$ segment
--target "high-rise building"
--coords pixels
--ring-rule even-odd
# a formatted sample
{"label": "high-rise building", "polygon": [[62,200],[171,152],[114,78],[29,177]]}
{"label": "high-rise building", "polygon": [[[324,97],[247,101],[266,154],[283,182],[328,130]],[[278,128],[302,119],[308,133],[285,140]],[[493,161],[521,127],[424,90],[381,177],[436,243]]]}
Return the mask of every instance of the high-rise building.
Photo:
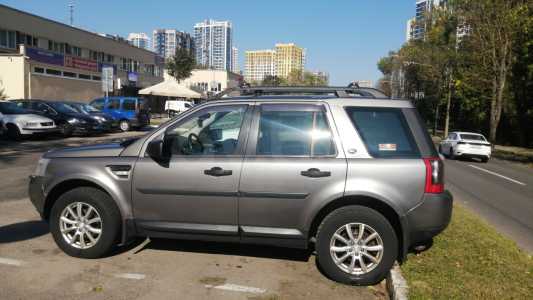
{"label": "high-rise building", "polygon": [[153,50],[158,54],[163,57],[168,58],[174,55],[177,49],[185,49],[189,51],[194,56],[194,43],[193,39],[190,34],[185,32],[172,29],[157,29],[153,31]]}
{"label": "high-rise building", "polygon": [[278,43],[275,45],[276,59],[276,76],[287,78],[292,71],[297,70],[303,72],[305,64],[305,49],[299,47],[293,43],[281,44],[283,43]]}
{"label": "high-rise building", "polygon": [[195,53],[196,61],[199,64],[209,68],[220,70],[226,70],[230,71],[232,67],[232,24],[228,21],[205,20],[204,22],[197,23],[194,27]]}
{"label": "high-rise building", "polygon": [[151,50],[150,39],[145,33],[130,33],[127,39],[129,43],[136,47],[148,50]]}
{"label": "high-rise building", "polygon": [[408,21],[406,36],[406,40],[408,41],[412,39],[416,40],[425,39],[425,35],[428,25],[427,15],[436,7],[446,7],[448,0],[416,0],[416,8],[415,17]]}
{"label": "high-rise building", "polygon": [[234,47],[232,47],[232,63],[231,72],[235,73],[239,73],[240,69],[239,71],[238,56],[238,48]]}
{"label": "high-rise building", "polygon": [[270,50],[263,50],[245,51],[245,72],[244,77],[246,82],[259,82],[263,81],[266,76],[272,76],[276,75],[275,69],[276,63],[276,51],[268,49]]}

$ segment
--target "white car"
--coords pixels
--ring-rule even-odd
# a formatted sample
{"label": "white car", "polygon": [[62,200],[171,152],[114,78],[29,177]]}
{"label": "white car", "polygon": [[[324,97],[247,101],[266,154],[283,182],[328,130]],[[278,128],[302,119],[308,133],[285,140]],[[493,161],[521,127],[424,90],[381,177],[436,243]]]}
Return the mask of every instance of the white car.
{"label": "white car", "polygon": [[461,157],[480,158],[482,162],[487,162],[491,156],[491,145],[482,134],[467,132],[451,132],[446,139],[442,140],[439,146],[439,152],[451,159]]}
{"label": "white car", "polygon": [[6,101],[0,101],[0,114],[6,130],[8,137],[16,140],[25,135],[31,135],[37,133],[48,133],[57,132],[58,130],[53,120],[39,115],[33,114],[29,111],[22,108],[13,103]]}
{"label": "white car", "polygon": [[165,103],[165,111],[171,116],[178,114],[187,110],[193,107],[195,105],[191,102],[182,100],[167,100]]}

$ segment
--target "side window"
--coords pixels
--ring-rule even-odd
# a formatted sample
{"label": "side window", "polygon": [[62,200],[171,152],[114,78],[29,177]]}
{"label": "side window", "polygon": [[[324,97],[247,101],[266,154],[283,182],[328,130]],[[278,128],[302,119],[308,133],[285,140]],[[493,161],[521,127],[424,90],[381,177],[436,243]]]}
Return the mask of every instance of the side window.
{"label": "side window", "polygon": [[103,110],[105,101],[104,99],[98,99],[94,101],[91,103],[91,107],[92,106],[97,109],[99,110]]}
{"label": "side window", "polygon": [[333,142],[331,132],[327,123],[325,113],[321,106],[311,105],[262,105],[260,114],[258,138],[256,150],[256,155],[291,156],[321,156],[334,155],[336,152]]}
{"label": "side window", "polygon": [[107,103],[107,109],[119,110],[120,108],[120,99],[109,99]]}
{"label": "side window", "polygon": [[122,110],[129,111],[134,111],[135,109],[136,100],[132,99],[124,99],[122,103]]}
{"label": "side window", "polygon": [[174,155],[230,155],[236,153],[241,127],[248,105],[233,105],[231,106],[219,106],[206,108],[181,121],[168,129],[165,134],[165,152]]}
{"label": "side window", "polygon": [[412,134],[401,110],[396,108],[377,108],[355,107],[349,107],[346,109],[350,118],[364,142],[370,155],[380,158],[395,157],[418,157],[419,153],[418,149],[413,139]]}
{"label": "side window", "polygon": [[34,108],[39,111],[47,113],[55,113],[55,111],[47,105],[43,103],[37,102],[34,103]]}

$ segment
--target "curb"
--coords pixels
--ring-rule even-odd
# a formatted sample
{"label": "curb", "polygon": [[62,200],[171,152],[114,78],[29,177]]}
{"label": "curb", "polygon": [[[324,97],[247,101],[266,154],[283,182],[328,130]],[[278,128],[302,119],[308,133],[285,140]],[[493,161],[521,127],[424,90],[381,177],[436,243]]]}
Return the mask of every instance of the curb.
{"label": "curb", "polygon": [[390,296],[390,299],[395,300],[408,300],[408,287],[407,282],[404,278],[399,267],[398,263],[395,263],[393,267],[390,271],[388,275],[386,280],[386,284],[387,290]]}

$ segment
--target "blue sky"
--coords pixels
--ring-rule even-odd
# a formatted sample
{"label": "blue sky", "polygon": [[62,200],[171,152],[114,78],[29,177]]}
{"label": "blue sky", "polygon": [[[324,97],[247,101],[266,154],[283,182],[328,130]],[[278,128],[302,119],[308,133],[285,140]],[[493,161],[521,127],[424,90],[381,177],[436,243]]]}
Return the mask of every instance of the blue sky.
{"label": "blue sky", "polygon": [[[129,32],[146,32],[150,36],[154,28],[171,28],[191,32],[195,23],[205,19],[228,20],[232,21],[234,30],[234,43],[239,49],[240,67],[243,68],[244,51],[248,50],[273,48],[275,42],[294,42],[307,49],[307,70],[323,70],[330,73],[330,84],[344,85],[353,80],[377,80],[380,76],[375,63],[390,50],[399,48],[405,40],[406,21],[415,14],[415,0],[332,0],[328,1],[308,0],[265,0],[261,1],[221,0],[186,1],[156,0],[147,1],[133,0],[75,0],[74,25],[91,31],[118,34],[126,37]],[[68,23],[68,0],[0,0],[0,3],[58,21]]]}

